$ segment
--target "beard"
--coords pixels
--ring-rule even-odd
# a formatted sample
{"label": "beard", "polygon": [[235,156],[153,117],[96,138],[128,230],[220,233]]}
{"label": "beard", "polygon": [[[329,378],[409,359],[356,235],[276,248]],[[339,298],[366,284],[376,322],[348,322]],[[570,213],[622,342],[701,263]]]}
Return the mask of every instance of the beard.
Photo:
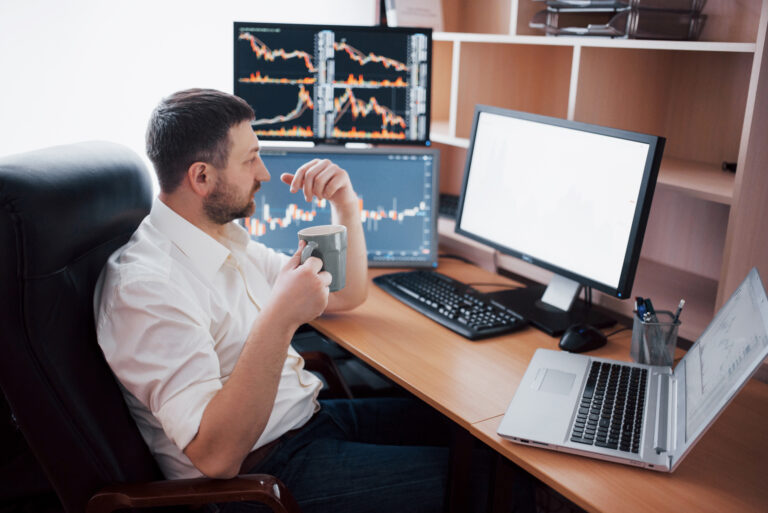
{"label": "beard", "polygon": [[255,211],[255,204],[254,195],[260,187],[260,183],[256,182],[250,195],[245,199],[239,194],[236,187],[224,181],[219,181],[212,192],[206,197],[203,203],[203,210],[212,222],[223,225],[240,218],[250,217]]}

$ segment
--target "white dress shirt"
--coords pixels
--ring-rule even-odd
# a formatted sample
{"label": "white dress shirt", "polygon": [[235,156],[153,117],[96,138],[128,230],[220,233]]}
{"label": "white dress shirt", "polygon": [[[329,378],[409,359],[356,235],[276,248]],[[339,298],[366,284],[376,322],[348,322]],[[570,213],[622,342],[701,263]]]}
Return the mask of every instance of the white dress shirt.
{"label": "white dress shirt", "polygon": [[[223,245],[177,214],[157,198],[149,216],[145,218],[128,243],[111,255],[96,285],[94,304],[98,342],[122,389],[124,397],[143,437],[167,478],[173,479],[203,476],[182,452],[196,435],[206,406],[230,376],[261,306],[269,301],[272,286],[288,257],[250,240],[246,231],[234,223],[227,225],[227,246]],[[273,441],[286,432],[304,425],[319,407],[316,398],[322,382],[303,368],[303,360],[291,346],[284,363],[274,405],[268,422],[254,449]]]}

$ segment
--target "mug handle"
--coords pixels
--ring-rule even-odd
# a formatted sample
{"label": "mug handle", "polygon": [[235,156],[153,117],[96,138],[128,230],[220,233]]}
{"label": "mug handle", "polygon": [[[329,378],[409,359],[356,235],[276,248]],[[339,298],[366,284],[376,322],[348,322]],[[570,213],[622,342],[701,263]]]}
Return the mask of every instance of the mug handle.
{"label": "mug handle", "polygon": [[300,263],[303,264],[311,256],[313,251],[318,247],[317,243],[313,241],[307,241],[307,245],[305,247],[302,251],[300,259]]}

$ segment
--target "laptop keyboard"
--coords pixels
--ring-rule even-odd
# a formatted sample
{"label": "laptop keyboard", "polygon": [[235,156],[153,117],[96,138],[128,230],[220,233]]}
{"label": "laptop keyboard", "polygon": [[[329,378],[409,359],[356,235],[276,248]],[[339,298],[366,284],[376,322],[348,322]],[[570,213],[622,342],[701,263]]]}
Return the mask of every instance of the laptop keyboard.
{"label": "laptop keyboard", "polygon": [[633,453],[638,453],[640,443],[643,414],[645,410],[645,394],[647,379],[647,369],[603,362],[593,362],[581,400],[570,440],[574,442]]}

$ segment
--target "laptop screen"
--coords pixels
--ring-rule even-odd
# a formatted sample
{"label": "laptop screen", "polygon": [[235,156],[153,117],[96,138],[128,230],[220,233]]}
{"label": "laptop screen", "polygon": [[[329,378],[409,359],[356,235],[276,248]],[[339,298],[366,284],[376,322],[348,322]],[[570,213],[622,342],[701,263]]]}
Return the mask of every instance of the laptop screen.
{"label": "laptop screen", "polygon": [[683,359],[686,371],[686,443],[698,435],[720,411],[768,354],[768,300],[757,270],[753,268],[745,279]]}

